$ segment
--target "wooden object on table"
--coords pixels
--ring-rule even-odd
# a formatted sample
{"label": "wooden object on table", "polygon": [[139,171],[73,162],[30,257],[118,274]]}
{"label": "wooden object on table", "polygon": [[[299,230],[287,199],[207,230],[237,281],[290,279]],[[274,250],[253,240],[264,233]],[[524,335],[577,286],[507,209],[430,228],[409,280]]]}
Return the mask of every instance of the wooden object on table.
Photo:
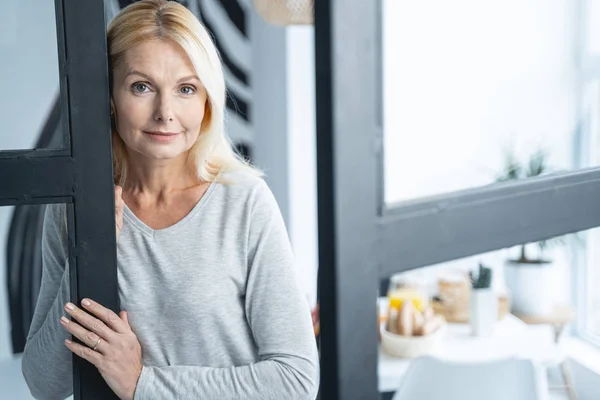
{"label": "wooden object on table", "polygon": [[[516,316],[523,321],[529,324],[546,324],[558,327],[562,330],[564,326],[574,321],[576,316],[575,311],[572,307],[566,306],[557,306],[550,314],[546,315],[527,315],[516,313],[512,313]],[[557,342],[559,338],[555,338]]]}
{"label": "wooden object on table", "polygon": [[[465,323],[469,322],[469,301],[448,303],[434,300],[432,303],[432,307],[435,313],[444,316],[447,322],[458,323]],[[509,313],[510,307],[510,300],[505,296],[499,296],[498,307],[498,318],[502,319]]]}
{"label": "wooden object on table", "polygon": [[457,303],[468,302],[470,290],[470,282],[466,274],[462,276],[458,276],[451,279],[440,277],[438,280],[438,296],[446,302],[449,303]]}
{"label": "wooden object on table", "polygon": [[[516,313],[512,313],[524,322],[531,325],[552,325],[554,332],[554,342],[558,343],[565,326],[574,321],[576,317],[575,310],[569,306],[557,306],[549,315],[525,315]],[[560,363],[560,369],[564,384],[563,386],[550,387],[551,390],[566,390],[570,400],[576,400],[577,396],[575,392],[572,376],[566,360]]]}

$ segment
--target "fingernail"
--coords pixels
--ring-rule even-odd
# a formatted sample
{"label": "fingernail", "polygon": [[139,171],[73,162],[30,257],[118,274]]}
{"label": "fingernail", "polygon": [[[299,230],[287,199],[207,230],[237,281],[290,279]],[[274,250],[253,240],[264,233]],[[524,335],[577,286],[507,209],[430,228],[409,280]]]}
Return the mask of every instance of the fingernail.
{"label": "fingernail", "polygon": [[91,302],[89,300],[85,299],[82,302],[83,305],[86,306],[86,307],[91,305]]}
{"label": "fingernail", "polygon": [[65,339],[65,343],[67,344],[71,344],[71,341],[67,339]]}
{"label": "fingernail", "polygon": [[66,308],[69,310],[74,310],[75,306],[71,303],[70,302],[66,304]]}
{"label": "fingernail", "polygon": [[65,323],[65,324],[69,323],[69,321],[66,317],[62,316],[61,318],[61,322]]}

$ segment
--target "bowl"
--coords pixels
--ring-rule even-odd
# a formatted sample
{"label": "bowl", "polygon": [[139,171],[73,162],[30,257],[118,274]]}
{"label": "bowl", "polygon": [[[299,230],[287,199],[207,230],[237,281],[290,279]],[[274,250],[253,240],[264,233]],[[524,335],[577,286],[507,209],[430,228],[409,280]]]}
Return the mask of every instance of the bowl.
{"label": "bowl", "polygon": [[395,357],[408,358],[414,358],[429,354],[434,350],[444,336],[447,330],[447,323],[443,322],[435,331],[430,334],[423,336],[404,336],[390,332],[385,329],[385,323],[380,324],[381,341],[382,349],[388,354]]}

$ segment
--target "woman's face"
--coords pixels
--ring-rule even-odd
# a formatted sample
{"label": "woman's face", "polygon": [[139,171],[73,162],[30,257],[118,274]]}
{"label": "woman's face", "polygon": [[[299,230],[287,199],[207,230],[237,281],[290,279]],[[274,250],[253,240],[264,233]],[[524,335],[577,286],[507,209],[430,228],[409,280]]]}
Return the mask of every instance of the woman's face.
{"label": "woman's face", "polygon": [[114,107],[116,128],[119,135],[125,143],[131,155],[153,160],[173,159],[185,155],[198,138],[205,111],[206,93],[185,51],[174,42],[166,40],[152,40],[140,44],[126,52],[123,61],[113,70],[113,86],[112,99]]}

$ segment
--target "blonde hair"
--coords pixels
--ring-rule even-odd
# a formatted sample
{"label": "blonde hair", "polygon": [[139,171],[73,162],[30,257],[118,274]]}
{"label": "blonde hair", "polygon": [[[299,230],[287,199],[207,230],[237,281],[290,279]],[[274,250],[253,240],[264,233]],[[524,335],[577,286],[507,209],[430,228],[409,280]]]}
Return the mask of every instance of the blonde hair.
{"label": "blonde hair", "polygon": [[[216,180],[220,171],[245,170],[253,175],[262,176],[262,172],[252,166],[236,153],[225,131],[224,122],[226,87],[220,58],[207,30],[187,8],[174,1],[158,0],[143,0],[132,4],[123,9],[108,25],[107,38],[109,58],[110,84],[112,89],[112,72],[123,60],[126,51],[143,42],[151,40],[171,40],[179,45],[187,54],[207,93],[207,101],[205,105],[205,113],[198,139],[188,152],[188,165],[196,168],[199,179],[209,182]],[[127,178],[128,166],[127,153],[125,144],[118,134],[113,120],[113,130],[112,134],[114,178],[117,185],[124,186]]]}

